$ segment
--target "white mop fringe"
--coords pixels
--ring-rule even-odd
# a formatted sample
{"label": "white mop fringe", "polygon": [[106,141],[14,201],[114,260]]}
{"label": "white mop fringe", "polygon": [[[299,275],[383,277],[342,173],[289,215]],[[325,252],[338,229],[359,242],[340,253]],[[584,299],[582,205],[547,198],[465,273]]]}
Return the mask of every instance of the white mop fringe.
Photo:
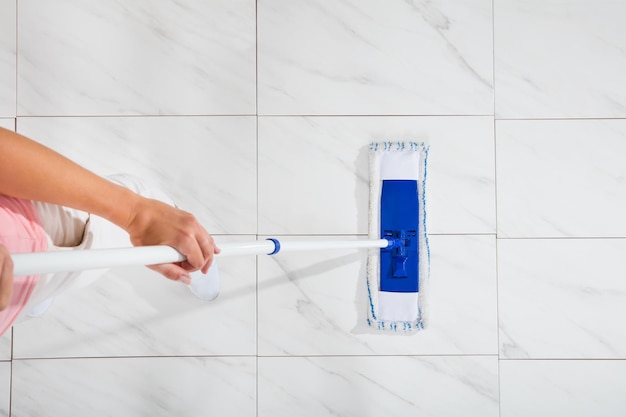
{"label": "white mop fringe", "polygon": [[[367,274],[367,292],[369,299],[367,321],[369,326],[378,330],[413,332],[426,328],[428,323],[428,297],[430,270],[430,252],[426,224],[426,189],[427,163],[429,147],[423,143],[416,142],[388,141],[370,144],[369,160],[370,186],[369,211],[369,239],[380,239],[380,201],[382,178],[417,179],[419,206],[418,236],[419,264],[419,293],[411,299],[410,295],[416,293],[384,293],[379,291],[380,263],[380,249],[370,249],[368,253]],[[393,313],[385,313],[388,318],[381,318],[380,298],[384,298],[383,303],[389,303],[390,294],[396,304],[391,309],[404,309],[404,315],[408,314],[416,318],[409,320],[396,320]]]}

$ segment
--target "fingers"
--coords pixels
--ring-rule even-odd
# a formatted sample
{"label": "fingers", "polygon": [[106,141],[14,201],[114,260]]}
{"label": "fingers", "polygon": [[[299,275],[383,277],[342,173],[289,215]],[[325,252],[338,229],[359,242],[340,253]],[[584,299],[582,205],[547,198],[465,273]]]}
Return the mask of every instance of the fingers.
{"label": "fingers", "polygon": [[166,267],[151,268],[160,272],[168,278],[178,280],[184,273],[200,270],[206,274],[213,261],[214,255],[220,253],[212,237],[200,224],[192,214],[156,200],[143,198],[137,201],[133,217],[126,227],[132,242],[135,246],[162,244],[172,246],[186,257],[186,261]]}
{"label": "fingers", "polygon": [[214,255],[219,254],[221,250],[216,246],[212,236],[207,234],[208,238],[204,240],[200,243],[200,247],[205,260],[204,264],[201,269],[202,273],[205,274],[207,273],[214,260]]}
{"label": "fingers", "polygon": [[182,263],[182,267],[188,271],[192,271],[200,269],[205,274],[213,262],[214,256],[220,252],[215,243],[213,238],[198,222],[192,215],[190,225],[192,231],[191,235],[186,239],[182,241],[180,247],[176,248],[186,256],[187,260]]}
{"label": "fingers", "polygon": [[215,244],[211,237],[210,240],[202,241],[202,243],[196,242],[193,248],[186,254],[181,249],[177,249],[187,257],[187,260],[181,263],[181,266],[188,271],[194,271],[200,269],[205,275],[213,263],[215,255],[220,253],[219,249]]}
{"label": "fingers", "polygon": [[149,267],[167,278],[175,281],[179,281],[187,285],[191,284],[191,279],[188,271],[181,267],[175,264],[164,264],[160,265],[154,265]]}
{"label": "fingers", "polygon": [[0,310],[4,310],[9,304],[12,296],[13,286],[13,263],[9,253],[5,247],[0,245]]}

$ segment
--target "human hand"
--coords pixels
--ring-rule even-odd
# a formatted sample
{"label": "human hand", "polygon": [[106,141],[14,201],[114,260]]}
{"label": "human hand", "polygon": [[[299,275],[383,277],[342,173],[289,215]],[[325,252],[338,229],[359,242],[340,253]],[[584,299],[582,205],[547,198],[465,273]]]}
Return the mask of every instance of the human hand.
{"label": "human hand", "polygon": [[150,267],[172,280],[180,280],[185,283],[189,284],[191,279],[189,273],[200,269],[205,275],[213,261],[214,255],[220,252],[210,234],[203,228],[192,214],[155,200],[137,196],[129,221],[125,229],[129,234],[131,242],[135,246],[152,245],[170,245],[187,257],[186,261],[173,264],[154,265]]}
{"label": "human hand", "polygon": [[5,309],[9,304],[12,296],[13,286],[13,263],[10,254],[5,246],[0,245],[0,311]]}

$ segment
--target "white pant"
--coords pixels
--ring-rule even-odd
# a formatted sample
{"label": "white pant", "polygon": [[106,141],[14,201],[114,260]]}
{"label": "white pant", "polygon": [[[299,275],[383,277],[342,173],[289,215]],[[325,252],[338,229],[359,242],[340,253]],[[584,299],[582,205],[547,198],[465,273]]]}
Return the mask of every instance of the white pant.
{"label": "white pant", "polygon": [[[128,234],[122,229],[103,218],[82,211],[47,203],[35,202],[35,206],[47,235],[49,250],[72,250],[128,247],[132,246]],[[17,321],[23,320],[34,307],[45,300],[67,290],[86,286],[92,283],[109,270],[107,269],[85,271],[42,274],[22,313]],[[173,201],[160,188],[131,175],[120,174],[108,178],[112,181],[128,188],[145,197],[159,200],[174,206]]]}

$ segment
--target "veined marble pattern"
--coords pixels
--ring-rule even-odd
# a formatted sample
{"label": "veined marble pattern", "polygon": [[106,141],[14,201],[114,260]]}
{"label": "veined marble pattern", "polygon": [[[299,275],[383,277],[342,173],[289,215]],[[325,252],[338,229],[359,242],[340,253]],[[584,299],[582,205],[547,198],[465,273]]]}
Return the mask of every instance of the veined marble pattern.
{"label": "veined marble pattern", "polygon": [[623,23],[626,16],[626,6],[625,2],[608,0],[567,2],[557,0],[496,0],[494,4],[496,115],[501,118],[626,117],[626,86],[623,81],[626,70],[626,27]]}
{"label": "veined marble pattern", "polygon": [[498,237],[626,237],[626,218],[623,210],[626,204],[626,120],[536,120],[532,121],[497,121],[496,126],[497,141]]}
{"label": "veined marble pattern", "polygon": [[14,361],[13,377],[12,416],[103,416],[108,415],[141,416],[200,416],[213,415],[238,417],[254,416],[256,407],[255,359],[247,357],[213,358],[146,358],[26,360]]}
{"label": "veined marble pattern", "polygon": [[0,117],[14,117],[16,114],[16,21],[15,17],[16,13],[16,1],[12,0],[0,0]]}
{"label": "veined marble pattern", "polygon": [[90,287],[60,295],[44,317],[20,324],[0,340],[0,416],[174,415],[179,416],[435,415],[456,416],[620,416],[626,413],[624,306],[626,172],[625,2],[608,0],[565,2],[554,0],[310,1],[254,0],[97,2],[93,0],[0,0],[0,124],[43,142],[99,174],[129,172],[161,185],[181,207],[195,214],[219,242],[278,236],[285,239],[366,238],[368,218],[368,144],[376,140],[415,140],[430,143],[426,205],[431,251],[429,329],[409,335],[379,333],[365,326],[365,251],[345,250],[220,259],[222,292],[215,302],[199,302],[184,287],[142,267],[116,269]]}
{"label": "veined marble pattern", "polygon": [[626,361],[587,361],[583,360],[569,361],[565,360],[553,361],[507,361],[500,362],[500,399],[501,417],[523,417],[527,416],[542,417],[564,416],[579,417],[591,416],[614,417],[623,416],[626,409],[626,398],[623,394],[626,390]]}
{"label": "veined marble pattern", "polygon": [[499,240],[498,245],[498,259],[500,347],[501,356],[508,358],[595,358],[603,359],[626,358],[626,331],[619,317],[626,317],[626,283],[622,278],[626,272],[626,239],[524,240]]}
{"label": "veined marble pattern", "polygon": [[389,2],[344,0],[340,2],[264,0],[258,3],[258,85],[260,114],[303,114],[308,115],[349,114],[493,114],[492,4],[486,0],[473,1]]}
{"label": "veined marble pattern", "polygon": [[495,233],[495,178],[493,132],[493,117],[260,117],[259,122],[259,232],[265,234],[367,234],[369,187],[368,146],[371,141],[398,140],[414,140],[430,144],[427,191],[427,216],[429,233]]}
{"label": "veined marble pattern", "polygon": [[[28,320],[15,326],[14,357],[19,358],[140,356],[256,355],[256,313],[255,298],[256,278],[254,257],[239,258],[218,258],[221,288],[219,297],[210,302],[199,300],[182,284],[168,280],[145,267],[120,268],[113,270],[90,286],[70,291],[57,297],[47,313],[40,318]],[[230,237],[216,236],[216,243],[254,240],[253,236]]]}
{"label": "veined marble pattern", "polygon": [[259,358],[259,417],[299,415],[303,417],[334,416],[408,416],[419,415],[495,417],[499,415],[498,408],[497,359],[493,357],[453,357],[385,357]]}
{"label": "veined marble pattern", "polygon": [[18,131],[58,151],[82,165],[101,175],[120,173],[134,174],[158,185],[165,190],[180,207],[193,213],[211,234],[256,234],[256,123],[254,117],[128,117],[106,118],[22,118],[18,120]]}
{"label": "veined marble pattern", "polygon": [[366,313],[368,306],[365,278],[367,251],[342,250],[301,253],[286,253],[258,259],[259,288],[258,301],[258,319],[259,355],[347,355],[480,354],[495,354],[497,350],[495,240],[493,236],[431,236],[431,272],[429,298],[429,327],[427,331],[409,334],[376,332],[366,325]]}
{"label": "veined marble pattern", "polygon": [[19,2],[18,105],[18,115],[74,115],[201,114],[253,114],[255,110],[255,2],[250,0],[200,2],[191,0],[154,2],[146,1],[104,3],[96,1],[66,0],[54,2],[31,0]]}

